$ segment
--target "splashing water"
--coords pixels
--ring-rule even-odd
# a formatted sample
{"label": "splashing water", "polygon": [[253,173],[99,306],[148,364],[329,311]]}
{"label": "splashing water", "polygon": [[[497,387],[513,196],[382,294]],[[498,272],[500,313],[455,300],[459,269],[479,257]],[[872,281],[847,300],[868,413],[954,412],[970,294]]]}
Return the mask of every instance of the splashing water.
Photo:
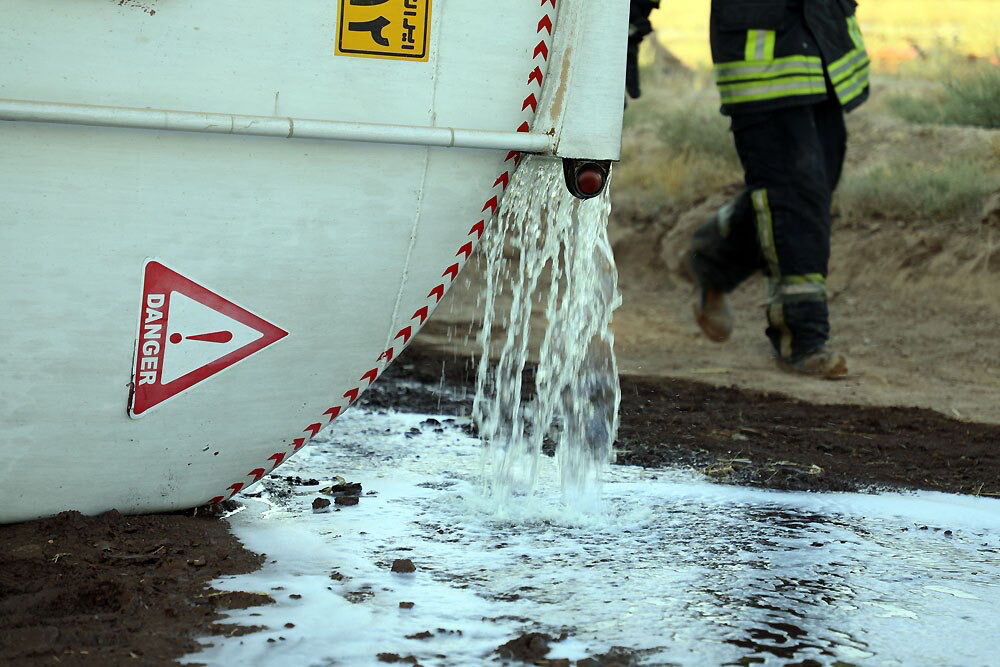
{"label": "splashing water", "polygon": [[[513,497],[533,494],[544,439],[555,441],[564,503],[578,507],[594,504],[599,497],[600,476],[612,459],[612,446],[617,430],[620,393],[610,322],[621,300],[617,285],[617,273],[607,232],[610,201],[607,187],[601,196],[584,202],[569,195],[559,160],[529,157],[518,169],[492,228],[484,237],[481,248],[486,265],[486,281],[481,298],[484,308],[479,342],[482,348],[473,414],[485,444],[483,488],[500,513]],[[543,310],[545,322],[534,379],[535,391],[529,402],[522,379],[531,352],[533,316],[537,309]]]}

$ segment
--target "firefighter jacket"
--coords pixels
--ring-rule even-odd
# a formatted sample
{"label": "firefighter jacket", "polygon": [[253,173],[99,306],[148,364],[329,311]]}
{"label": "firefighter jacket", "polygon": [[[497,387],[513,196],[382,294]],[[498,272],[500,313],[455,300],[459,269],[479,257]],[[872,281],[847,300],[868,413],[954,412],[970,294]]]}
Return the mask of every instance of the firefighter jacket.
{"label": "firefighter jacket", "polygon": [[855,14],[857,3],[853,0],[712,0],[710,30],[715,75],[722,102],[722,113],[729,115],[819,102],[834,94],[847,112],[867,100],[869,89],[869,60]]}

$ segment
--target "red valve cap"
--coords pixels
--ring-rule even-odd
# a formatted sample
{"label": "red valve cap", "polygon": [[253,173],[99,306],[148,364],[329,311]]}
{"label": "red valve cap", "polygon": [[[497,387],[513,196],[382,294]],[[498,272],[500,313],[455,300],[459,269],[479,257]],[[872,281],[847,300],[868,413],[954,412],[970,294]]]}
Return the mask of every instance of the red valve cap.
{"label": "red valve cap", "polygon": [[592,196],[600,193],[604,186],[605,181],[603,172],[598,166],[590,165],[581,169],[577,174],[576,178],[579,191],[583,194],[588,196]]}

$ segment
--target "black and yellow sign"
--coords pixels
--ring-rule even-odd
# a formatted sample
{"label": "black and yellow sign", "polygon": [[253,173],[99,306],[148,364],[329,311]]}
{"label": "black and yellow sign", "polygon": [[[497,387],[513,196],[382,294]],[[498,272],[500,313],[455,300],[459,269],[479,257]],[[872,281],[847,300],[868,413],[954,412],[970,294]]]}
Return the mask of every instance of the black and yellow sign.
{"label": "black and yellow sign", "polygon": [[431,0],[339,0],[340,8],[335,53],[339,55],[421,61],[428,61],[430,46]]}

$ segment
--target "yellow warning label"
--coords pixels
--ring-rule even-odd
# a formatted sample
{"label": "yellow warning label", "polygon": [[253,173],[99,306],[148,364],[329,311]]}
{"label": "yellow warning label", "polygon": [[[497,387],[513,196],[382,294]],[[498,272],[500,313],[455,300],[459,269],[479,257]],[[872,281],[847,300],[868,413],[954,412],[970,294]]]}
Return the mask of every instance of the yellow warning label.
{"label": "yellow warning label", "polygon": [[431,13],[432,0],[339,0],[340,8],[335,49],[337,55],[405,60],[427,61],[429,56]]}

